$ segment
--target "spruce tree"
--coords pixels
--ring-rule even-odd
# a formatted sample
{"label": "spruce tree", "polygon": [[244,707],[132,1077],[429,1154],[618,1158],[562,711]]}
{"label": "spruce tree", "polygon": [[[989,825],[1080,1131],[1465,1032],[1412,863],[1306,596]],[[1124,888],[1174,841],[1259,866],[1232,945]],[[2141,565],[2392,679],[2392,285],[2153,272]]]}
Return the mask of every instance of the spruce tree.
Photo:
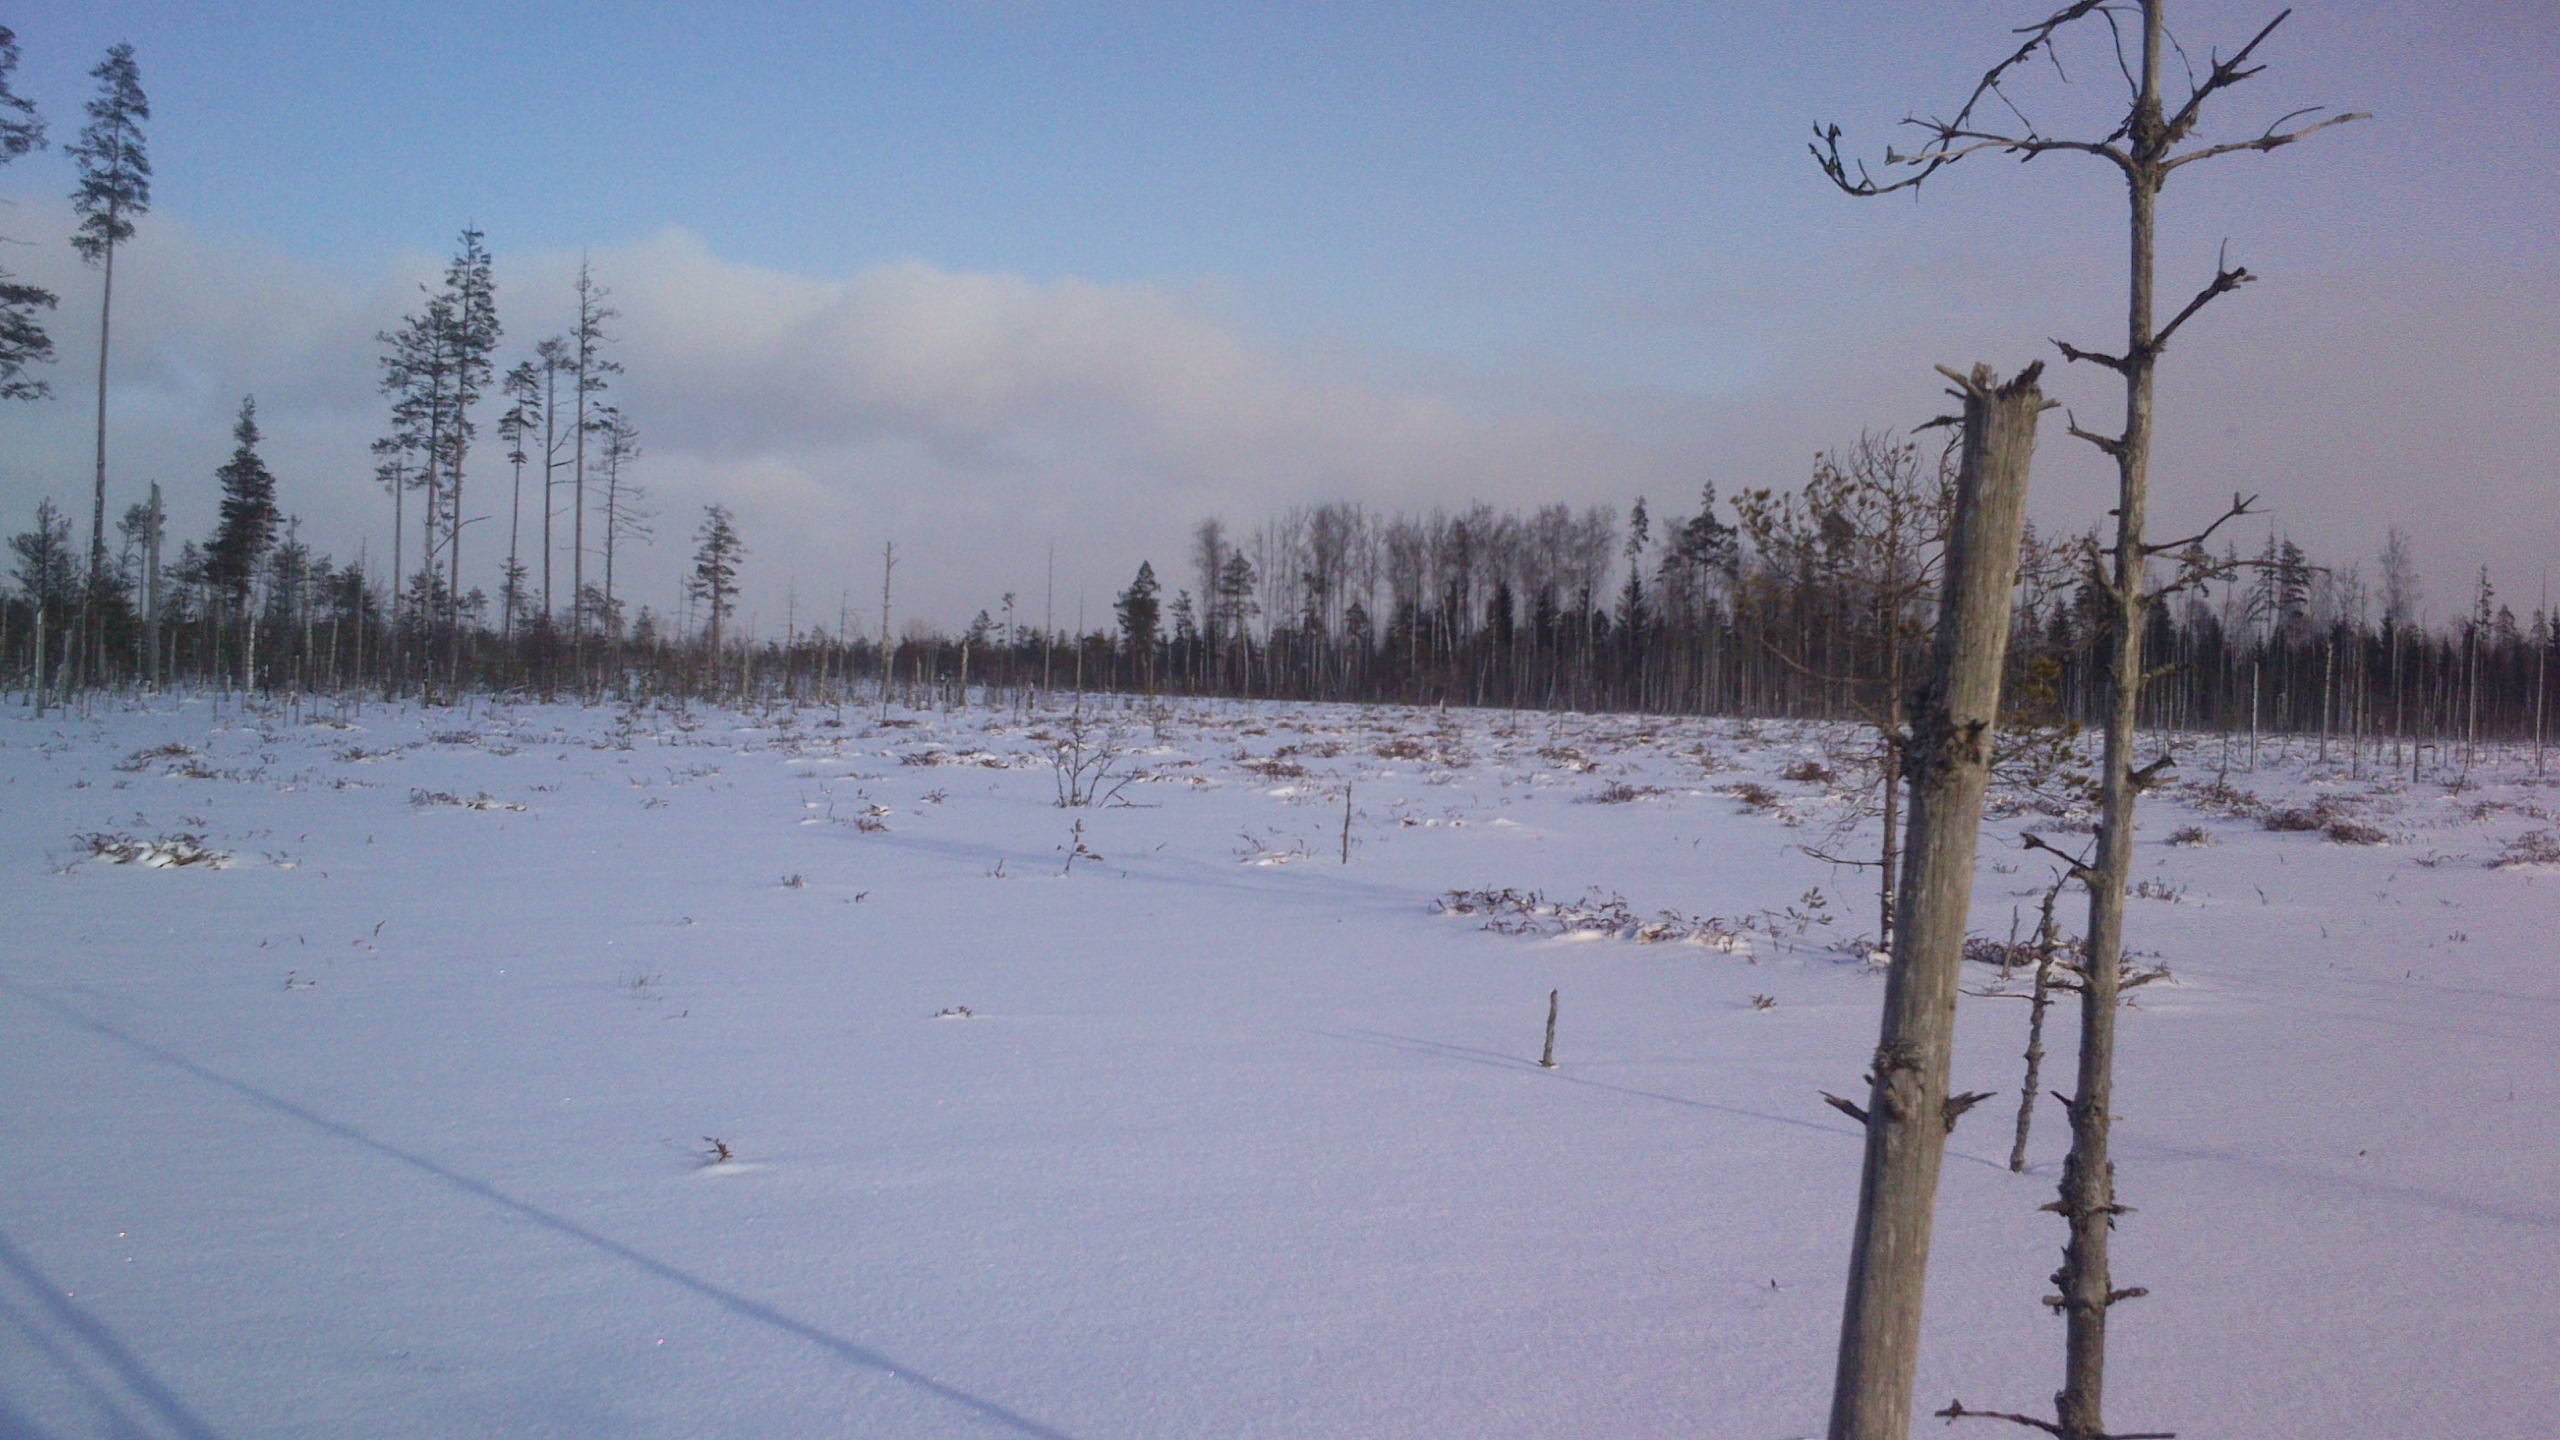
{"label": "spruce tree", "polygon": [[275,538],[280,515],[275,501],[275,480],[258,453],[261,435],[256,422],[254,397],[244,398],[234,430],[235,448],[232,458],[216,473],[221,492],[218,526],[205,548],[205,576],[208,584],[233,608],[235,615],[245,615],[250,589]]}
{"label": "spruce tree", "polygon": [[1155,649],[1160,617],[1159,585],[1150,562],[1143,561],[1131,585],[1118,595],[1115,605],[1129,656],[1144,666],[1150,665]]}

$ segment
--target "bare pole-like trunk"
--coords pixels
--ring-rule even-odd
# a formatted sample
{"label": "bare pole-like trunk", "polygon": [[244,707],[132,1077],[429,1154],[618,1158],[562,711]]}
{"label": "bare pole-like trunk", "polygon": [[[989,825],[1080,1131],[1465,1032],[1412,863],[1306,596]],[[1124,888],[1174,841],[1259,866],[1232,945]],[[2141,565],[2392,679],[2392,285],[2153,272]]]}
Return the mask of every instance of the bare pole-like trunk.
{"label": "bare pole-like trunk", "polygon": [[894,541],[884,542],[881,611],[881,715],[887,717],[890,683],[894,666],[894,652],[890,644],[892,581],[896,556]]}
{"label": "bare pole-like trunk", "polygon": [[555,503],[557,456],[556,417],[556,382],[558,367],[555,363],[545,363],[543,498],[542,538],[542,583],[544,622],[546,627],[556,620],[552,570],[555,544],[552,527]]}
{"label": "bare pole-like trunk", "polygon": [[2043,896],[2035,941],[2036,963],[2030,999],[2030,1021],[2019,1105],[2015,1118],[2009,1168],[2012,1173],[2023,1173],[2035,1108],[2042,1097],[2043,1030],[2052,994],[2052,976],[2057,940],[2055,909],[2064,881],[2058,880]]}
{"label": "bare pole-like trunk", "polygon": [[[502,639],[511,643],[513,615],[520,603],[522,583],[520,572],[519,552],[523,466],[521,458],[513,460],[513,473],[507,570],[508,581],[503,602],[505,610],[502,620]],[[521,456],[521,439],[516,442],[515,455]]]}
{"label": "bare pole-like trunk", "polygon": [[404,505],[407,482],[404,460],[395,455],[391,469],[391,480],[394,503],[394,551],[391,572],[388,639],[395,661],[399,651],[399,631],[402,603],[405,527]]}
{"label": "bare pole-like trunk", "polygon": [[464,442],[461,427],[464,418],[457,412],[450,459],[448,585],[448,689],[459,695],[460,614],[460,546],[464,524],[462,508]]}
{"label": "bare pole-like trunk", "polygon": [[2102,741],[2100,821],[2085,938],[2076,1083],[2069,1114],[2073,1140],[2053,1207],[2069,1226],[2064,1259],[2054,1278],[2066,1327],[2065,1378],[2055,1404],[2061,1440],[2093,1440],[2104,1435],[2103,1406],[2108,1314],[2121,1295],[2112,1288],[2109,1243],[2117,1212],[2110,1145],[2124,912],[2132,862],[2136,799],[2133,758],[2144,669],[2143,643],[2147,616],[2147,471],[2153,426],[2156,353],[2154,320],[2155,226],[2165,125],[2158,86],[2164,34],[2161,0],[2143,5],[2140,79],[2130,124],[2127,338],[2123,358],[2126,418],[2112,449],[2119,473],[2116,537],[2109,591],[2112,624],[2106,669],[2110,688]]}
{"label": "bare pole-like trunk", "polygon": [[103,532],[105,508],[106,459],[106,411],[115,245],[113,238],[118,212],[111,200],[107,213],[106,240],[104,244],[100,336],[96,392],[92,540],[88,575],[84,586],[74,649],[84,658],[66,661],[65,669],[75,680],[85,674],[85,654],[92,648],[97,629],[98,593],[104,571],[105,551]]}
{"label": "bare pole-like trunk", "polygon": [[156,686],[161,683],[161,576],[165,512],[158,482],[152,482],[148,542],[145,556],[144,596],[145,606],[143,675],[147,683]]}
{"label": "bare pole-like trunk", "polygon": [[1908,846],[1881,1028],[1866,1108],[1834,1101],[1866,1125],[1866,1149],[1829,1428],[1830,1440],[1901,1440],[1908,1435],[1935,1196],[1946,1138],[1959,1114],[1984,1096],[1950,1097],[1949,1080],[1957,991],[2007,642],[2024,503],[2037,419],[2046,406],[2039,388],[2040,362],[2002,386],[1983,365],[1959,380],[1965,408],[1963,458],[1931,674],[1915,715],[1905,761],[1911,792]]}

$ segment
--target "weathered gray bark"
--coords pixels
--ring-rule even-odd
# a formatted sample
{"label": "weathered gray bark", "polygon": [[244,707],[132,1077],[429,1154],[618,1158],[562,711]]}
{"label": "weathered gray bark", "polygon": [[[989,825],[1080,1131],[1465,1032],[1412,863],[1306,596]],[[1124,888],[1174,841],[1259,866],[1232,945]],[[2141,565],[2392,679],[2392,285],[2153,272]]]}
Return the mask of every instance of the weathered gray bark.
{"label": "weathered gray bark", "polygon": [[2041,1097],[2041,1068],[2044,1057],[2043,1030],[2052,992],[2052,976],[2057,939],[2055,908],[2063,883],[2059,881],[2044,894],[2034,946],[2036,958],[2030,1001],[2030,1021],[2019,1104],[2016,1115],[2009,1167],[2012,1173],[2023,1173],[2035,1107]]}
{"label": "weathered gray bark", "polygon": [[142,674],[143,682],[155,688],[163,681],[161,630],[162,613],[161,580],[165,511],[159,484],[153,481],[150,492],[150,515],[144,577],[144,652]]}
{"label": "weathered gray bark", "polygon": [[1932,672],[1917,706],[1904,763],[1911,790],[1909,829],[1883,1017],[1867,1107],[1841,1106],[1865,1121],[1867,1142],[1829,1429],[1830,1440],[1901,1440],[1908,1433],[1935,1194],[1947,1135],[1961,1110],[1981,1097],[1949,1098],[1949,1070],[1958,982],[2007,641],[2023,508],[2041,396],[2039,363],[2002,386],[1985,366],[1959,379],[1964,405],[1964,446]]}
{"label": "weathered gray bark", "polygon": [[[106,417],[115,243],[111,237],[104,246],[95,432],[92,534],[89,565],[78,614],[76,655],[67,654],[64,668],[71,677],[85,677],[88,671],[88,654],[94,647],[102,657],[103,649],[97,638],[100,633],[99,594],[105,569],[104,523],[106,472]],[[108,233],[112,236],[117,213],[111,202],[108,212]]]}

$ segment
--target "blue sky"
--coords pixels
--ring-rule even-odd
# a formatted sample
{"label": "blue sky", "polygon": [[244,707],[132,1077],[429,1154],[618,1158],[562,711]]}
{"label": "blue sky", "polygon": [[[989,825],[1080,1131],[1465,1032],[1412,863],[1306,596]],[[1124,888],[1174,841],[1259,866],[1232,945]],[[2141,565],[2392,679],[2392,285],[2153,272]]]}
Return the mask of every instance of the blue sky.
{"label": "blue sky", "polygon": [[[1872,151],[1898,115],[1958,96],[2028,6],[1839,0],[1811,5],[1125,6],[989,2],[894,6],[37,5],[7,13],[58,147],[0,173],[18,264],[64,293],[58,399],[0,456],[0,523],[78,474],[94,281],[50,251],[86,67],[115,38],[135,43],[155,108],[156,207],[137,252],[115,401],[130,480],[209,474],[237,391],[260,391],[313,531],[343,551],[368,527],[366,343],[467,220],[499,249],[511,346],[559,326],[564,268],[584,246],[626,304],[631,392],[671,534],[714,498],[766,527],[753,579],[814,585],[894,529],[910,554],[953,550],[919,598],[951,620],[988,601],[1055,534],[1105,588],[1212,509],[1248,524],[1280,505],[1340,495],[1387,504],[1626,500],[1797,481],[1812,450],[1928,414],[1937,360],[2034,358],[2048,336],[2101,337],[2119,307],[2118,199],[2094,166],[1970,161],[1914,202],[1854,203],[1828,190],[1802,150],[1814,119],[1837,118]],[[2204,277],[2220,240],[2268,280],[2227,304],[2172,363],[2166,487],[2173,501],[2259,487],[2314,548],[2369,553],[2387,522],[2412,527],[2435,572],[2535,564],[2552,533],[2554,240],[2560,232],[2560,20],[2543,4],[2307,4],[2270,45],[2271,71],[2232,98],[2230,125],[2322,100],[2380,112],[2377,121],[2181,180],[2170,196],[2163,289]],[[2042,505],[2058,524],[2095,517],[2095,468],[2054,434]],[[833,339],[800,362],[846,374],[769,413],[774,347],[803,343],[822,315]],[[2268,7],[2196,2],[2172,17],[2196,51],[2244,38]],[[2487,488],[2515,512],[2465,529],[2445,501]],[[2048,112],[2108,94],[2091,53]],[[2068,401],[2105,404],[2095,376],[2063,381]],[[1005,522],[1012,533],[963,545],[937,536]]]}

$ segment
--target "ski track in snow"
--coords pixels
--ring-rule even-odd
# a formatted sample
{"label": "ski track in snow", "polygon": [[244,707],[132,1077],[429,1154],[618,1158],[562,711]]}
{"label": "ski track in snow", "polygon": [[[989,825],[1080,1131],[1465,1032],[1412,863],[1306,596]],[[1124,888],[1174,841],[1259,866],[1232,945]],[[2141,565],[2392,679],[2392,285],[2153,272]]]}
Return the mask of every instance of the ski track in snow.
{"label": "ski track in snow", "polygon": [[[1823,1427],[1860,1143],[1816,1092],[1857,1093],[1880,1003],[1870,876],[1805,854],[1871,850],[1873,821],[1842,834],[1862,744],[1838,725],[1093,698],[1069,710],[624,709],[502,704],[263,713],[191,698],[0,723],[0,1095],[0,1436],[119,1436],[1811,1436]],[[2128,945],[2170,970],[2123,1018],[2116,1281],[2153,1292],[2117,1311],[2108,1414],[2117,1428],[2268,1437],[2536,1435],[2560,1405],[2560,1121],[2557,849],[2559,792],[2518,752],[2412,782],[2295,740],[2248,770],[2205,739],[2145,806]],[[2046,1213],[2065,1139],[2059,1105],[2040,1108],[2026,1175],[2006,1171],[2026,1007],[1964,1001],[1955,1084],[1999,1093],[1956,1132],[1940,1200],[1919,1400],[2040,1411],[2057,1385],[2061,1331],[2039,1302],[2063,1234]],[[2016,836],[2085,844],[2085,814],[2011,795],[1985,837],[1973,928],[1996,939],[2028,927],[2052,866]],[[1097,807],[1060,808],[1054,746],[1076,728],[1117,745]],[[2075,1014],[2065,1000],[2048,1026],[2047,1088],[2069,1086]],[[2378,831],[2382,845],[2265,828],[2282,811]],[[1522,902],[1490,916],[1436,911],[1448,892],[1514,889]],[[1556,1071],[1537,1068],[1548,989],[1562,992]]]}

